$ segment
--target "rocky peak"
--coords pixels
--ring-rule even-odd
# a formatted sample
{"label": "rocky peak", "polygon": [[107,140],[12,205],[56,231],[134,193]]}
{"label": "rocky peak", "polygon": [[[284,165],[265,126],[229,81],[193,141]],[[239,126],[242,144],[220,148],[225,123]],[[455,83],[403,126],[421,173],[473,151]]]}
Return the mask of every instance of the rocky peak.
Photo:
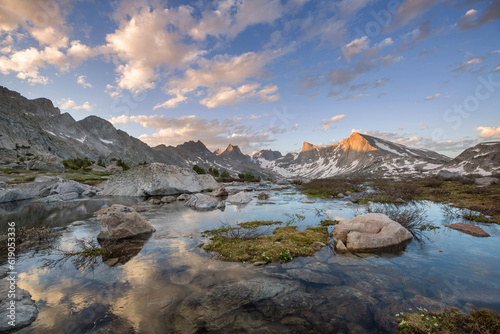
{"label": "rocky peak", "polygon": [[282,157],[282,156],[281,152],[268,149],[269,150],[262,150],[252,155],[255,157],[261,157],[265,159],[270,161],[278,159]]}
{"label": "rocky peak", "polygon": [[311,151],[315,149],[317,149],[317,147],[310,143],[306,142],[304,142],[303,145],[301,152],[304,152]]}
{"label": "rocky peak", "polygon": [[216,149],[213,153],[217,155],[221,155],[219,154],[223,153],[220,149]]}
{"label": "rocky peak", "polygon": [[344,151],[352,150],[353,151],[364,152],[368,152],[378,150],[378,148],[374,147],[367,138],[368,136],[364,137],[366,136],[360,134],[356,132],[353,132],[350,137],[351,138],[344,139],[340,144]]}

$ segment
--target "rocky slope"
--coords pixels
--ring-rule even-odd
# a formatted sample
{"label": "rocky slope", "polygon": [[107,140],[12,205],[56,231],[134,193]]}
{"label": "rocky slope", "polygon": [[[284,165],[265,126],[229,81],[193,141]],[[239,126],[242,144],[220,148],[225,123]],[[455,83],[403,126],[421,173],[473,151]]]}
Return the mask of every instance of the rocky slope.
{"label": "rocky slope", "polygon": [[473,147],[466,150],[455,158],[445,164],[439,169],[462,174],[477,174],[485,176],[500,173],[500,142],[491,142],[481,143]]}
{"label": "rocky slope", "polygon": [[253,159],[262,167],[273,171],[287,177],[298,176],[312,178],[322,178],[340,175],[373,174],[384,176],[417,174],[437,168],[452,159],[431,151],[411,148],[374,137],[353,132],[350,137],[336,144],[323,147],[318,147],[306,142],[304,144],[302,150],[299,154],[288,154],[283,157],[271,160],[262,154],[254,155]]}
{"label": "rocky slope", "polygon": [[141,141],[116,128],[110,122],[95,116],[90,116],[80,121],[76,121],[67,113],[62,113],[50,100],[42,98],[30,100],[0,85],[0,164],[19,163],[21,156],[27,165],[35,169],[37,165],[47,166],[37,163],[31,159],[38,157],[36,162],[42,161],[61,166],[62,159],[87,157],[96,161],[100,158],[107,162],[114,158],[123,160],[132,165],[142,162],[159,162],[189,168],[196,164],[206,169],[213,167],[227,171],[234,176],[242,172],[262,176],[271,176],[272,172],[263,169],[253,162],[249,156],[243,155],[237,146],[229,145],[227,150],[219,154],[209,151],[201,141],[196,142],[191,141],[175,147],[162,145],[153,148]]}

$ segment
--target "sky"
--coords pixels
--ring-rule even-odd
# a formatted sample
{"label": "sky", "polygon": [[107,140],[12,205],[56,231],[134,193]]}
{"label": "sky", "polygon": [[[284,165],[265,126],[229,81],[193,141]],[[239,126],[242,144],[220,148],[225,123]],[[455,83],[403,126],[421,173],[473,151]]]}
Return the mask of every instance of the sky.
{"label": "sky", "polygon": [[320,146],[330,145],[359,132],[413,147],[430,149],[452,157],[478,142],[500,140],[500,0],[347,0],[333,1],[311,0],[223,0],[219,1],[141,0],[110,1],[84,0],[0,0],[0,84],[29,98],[45,97],[78,120],[94,114],[152,146],[162,144],[175,146],[189,140],[201,140],[209,149],[224,148],[229,144],[238,145],[247,155],[265,148],[285,153],[300,150],[304,141]]}

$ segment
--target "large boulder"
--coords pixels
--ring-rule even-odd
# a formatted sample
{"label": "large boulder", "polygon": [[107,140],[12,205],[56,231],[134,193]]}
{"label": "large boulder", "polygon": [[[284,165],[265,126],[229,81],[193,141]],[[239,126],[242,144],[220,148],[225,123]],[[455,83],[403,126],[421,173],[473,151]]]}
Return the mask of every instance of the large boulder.
{"label": "large boulder", "polygon": [[412,239],[412,234],[400,224],[390,219],[385,215],[377,213],[371,213],[362,215],[349,219],[343,220],[335,226],[334,233],[334,241],[336,248],[341,249],[345,246],[350,252],[366,252],[379,250],[397,246],[406,243]]}
{"label": "large boulder", "polygon": [[208,210],[215,209],[219,205],[219,201],[216,199],[210,196],[203,194],[194,194],[196,195],[192,195],[190,199],[186,201],[185,205],[192,208],[199,210]]}
{"label": "large boulder", "polygon": [[252,199],[246,192],[242,191],[236,194],[232,195],[231,195],[227,198],[227,202],[234,204],[244,204],[249,203]]}
{"label": "large boulder", "polygon": [[[0,279],[0,317],[3,321],[0,321],[0,332],[9,332],[14,330],[18,330],[29,325],[35,321],[38,315],[38,309],[29,292],[25,290],[15,287],[16,293],[13,299],[8,298],[11,288],[11,281],[7,278],[5,279]],[[11,314],[9,308],[11,300],[15,301],[15,325],[13,326],[8,323],[12,319],[8,316]]]}
{"label": "large boulder", "polygon": [[52,171],[63,172],[65,169],[61,159],[55,156],[51,155],[47,155],[34,160],[28,161],[26,167],[27,170],[31,170]]}
{"label": "large boulder", "polygon": [[103,191],[104,195],[119,196],[136,196],[141,197],[174,195],[186,193],[198,193],[203,191],[216,189],[218,185],[211,175],[197,175],[194,171],[176,166],[157,163],[153,163],[146,166],[139,166],[135,168],[114,176],[107,181]]}
{"label": "large boulder", "polygon": [[115,204],[108,208],[101,216],[101,230],[97,238],[100,240],[108,239],[109,240],[117,240],[146,237],[156,231],[154,227],[145,221],[145,219],[133,209],[129,207]]}
{"label": "large boulder", "polygon": [[45,197],[53,195],[60,195],[64,197],[64,195],[72,194],[72,198],[75,193],[78,195],[91,196],[100,193],[99,189],[75,181],[62,179],[62,178],[50,176],[38,176],[35,180],[35,182],[20,184],[15,187],[18,189],[29,193],[35,197]]}
{"label": "large boulder", "polygon": [[17,201],[31,199],[33,198],[33,195],[25,191],[19,189],[11,188],[12,189],[8,189],[0,190],[0,203],[12,202]]}

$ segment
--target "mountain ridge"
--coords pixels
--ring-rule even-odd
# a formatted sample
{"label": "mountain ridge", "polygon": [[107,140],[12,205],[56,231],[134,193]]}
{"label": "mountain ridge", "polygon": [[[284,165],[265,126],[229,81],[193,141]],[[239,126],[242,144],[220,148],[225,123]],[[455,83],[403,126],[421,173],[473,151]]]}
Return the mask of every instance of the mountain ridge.
{"label": "mountain ridge", "polygon": [[354,132],[349,137],[337,143],[321,147],[305,141],[300,152],[291,152],[282,156],[281,152],[268,149],[257,152],[251,156],[244,154],[238,146],[230,143],[224,151],[218,149],[212,152],[199,140],[186,142],[176,146],[159,145],[152,147],[116,128],[109,121],[93,115],[76,122],[70,114],[61,112],[49,99],[41,98],[30,100],[18,93],[0,86],[0,163],[6,165],[19,163],[20,153],[33,156],[40,156],[40,160],[56,158],[60,161],[67,158],[87,157],[96,161],[100,158],[108,162],[112,159],[121,159],[133,164],[145,162],[158,162],[189,168],[196,164],[206,169],[210,167],[228,171],[233,175],[248,173],[264,177],[302,177],[313,178],[365,174],[388,176],[430,174],[444,169],[455,170],[465,174],[475,172],[486,175],[500,171],[500,142],[482,143],[466,150],[460,155],[453,159],[429,150],[413,148],[368,135]]}

